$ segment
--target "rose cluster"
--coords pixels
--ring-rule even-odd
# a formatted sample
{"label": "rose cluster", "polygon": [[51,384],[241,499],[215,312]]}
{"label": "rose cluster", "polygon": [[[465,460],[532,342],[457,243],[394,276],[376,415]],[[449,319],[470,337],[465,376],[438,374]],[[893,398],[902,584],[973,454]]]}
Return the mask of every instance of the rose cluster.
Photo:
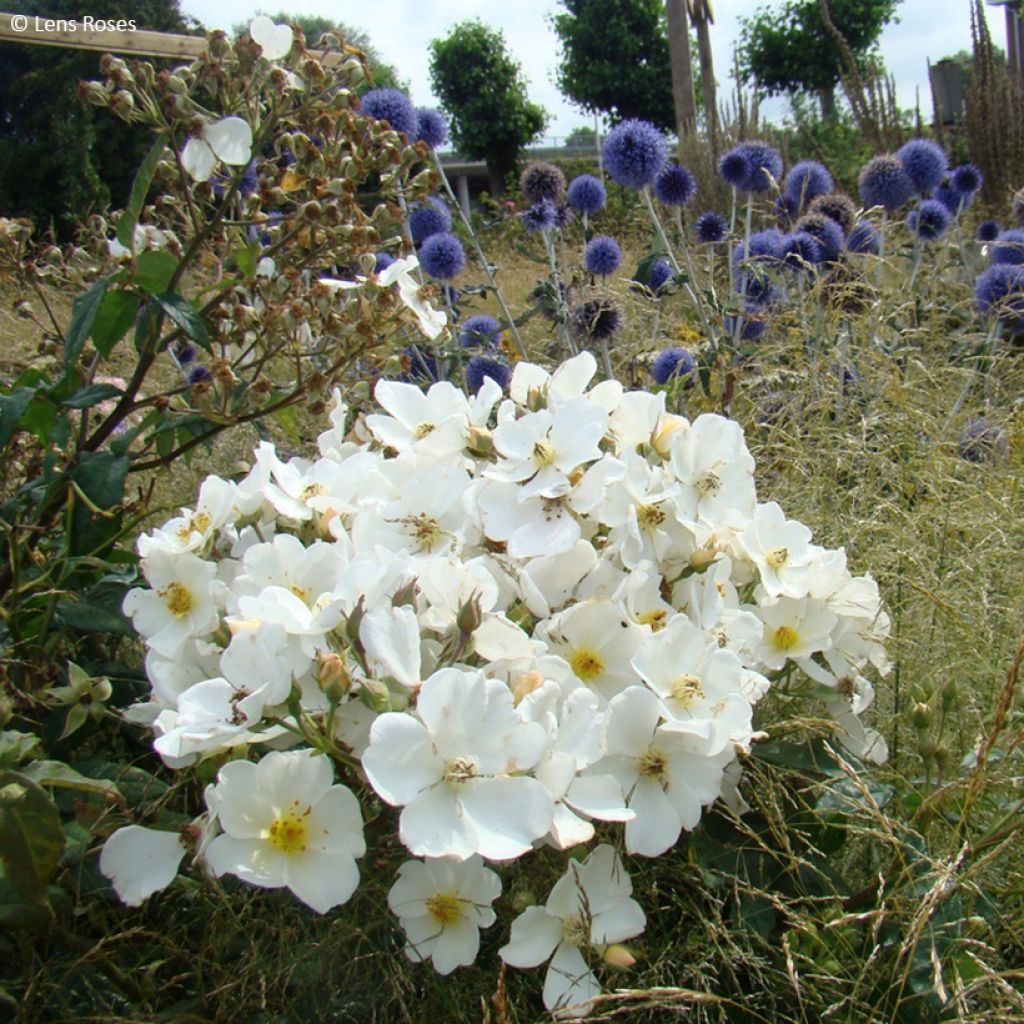
{"label": "rose cluster", "polygon": [[[226,762],[206,794],[206,812],[189,832],[195,857],[212,873],[291,891],[319,913],[344,903],[358,887],[365,807],[373,797],[393,809],[408,855],[388,896],[414,961],[430,959],[442,974],[474,960],[502,881],[489,864],[512,861],[542,844],[565,850],[623,830],[626,851],[651,858],[667,852],[719,796],[740,808],[741,758],[761,736],[756,706],[772,688],[821,698],[843,746],[862,759],[885,759],[884,741],[858,718],[874,695],[865,672],[887,670],[883,643],[889,626],[873,579],[851,575],[844,551],[816,546],[807,527],[756,497],[753,461],[738,424],[715,414],[689,420],[666,411],[664,394],[627,391],[615,380],[591,385],[596,361],[585,352],[550,372],[529,362],[516,365],[507,396],[488,378],[472,398],[443,381],[424,391],[408,383],[379,381],[375,396],[380,411],[352,418],[338,393],[315,457],[283,460],[269,442],[259,445],[250,473],[238,482],[209,477],[195,506],[138,541],[147,588],[131,590],[124,604],[145,644],[152,699],[129,710],[131,719],[152,725],[156,752],[173,768],[215,755]],[[543,906],[530,906],[514,921],[501,957],[513,967],[550,962],[543,998],[549,1009],[582,1011],[599,991],[594,959],[644,929],[644,916],[617,853],[602,843],[582,862],[573,860]],[[186,851],[177,835],[130,826],[109,838],[100,864],[125,902],[137,903],[172,880]]]}

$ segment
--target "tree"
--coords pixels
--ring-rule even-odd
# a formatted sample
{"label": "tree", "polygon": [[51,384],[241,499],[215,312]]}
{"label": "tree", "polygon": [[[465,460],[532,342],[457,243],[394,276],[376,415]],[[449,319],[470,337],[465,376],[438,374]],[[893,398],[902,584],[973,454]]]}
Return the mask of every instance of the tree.
{"label": "tree", "polygon": [[467,20],[456,25],[445,39],[436,39],[430,42],[430,72],[433,89],[450,117],[450,130],[455,147],[467,156],[486,160],[491,180],[491,190],[498,195],[503,191],[505,178],[515,169],[523,148],[543,131],[548,121],[546,110],[528,99],[520,65],[506,52],[503,34],[486,26],[478,20]]}
{"label": "tree", "polygon": [[[29,217],[41,229],[53,228],[60,239],[69,239],[84,218],[110,205],[123,206],[127,201],[134,175],[153,139],[147,130],[124,122],[77,100],[79,80],[98,78],[99,53],[37,45],[6,43],[0,45],[0,215]],[[48,17],[80,20],[87,15],[103,20],[134,19],[138,28],[181,33],[192,27],[180,11],[178,0],[48,0],[45,11]],[[6,9],[13,13],[36,14],[41,6],[29,0],[7,0]]]}
{"label": "tree", "polygon": [[[325,33],[332,32],[338,34],[344,41],[365,53],[369,63],[373,81],[362,87],[360,93],[372,87],[406,88],[400,80],[398,70],[383,59],[365,31],[348,26],[344,23],[324,16],[311,14],[295,14],[284,10],[274,14],[267,14],[276,24],[296,24],[304,31],[307,48],[316,48],[319,38]],[[248,30],[251,20],[233,25],[233,32],[236,38]],[[258,13],[267,13],[259,9]]]}
{"label": "tree", "polygon": [[[835,86],[839,80],[843,57],[834,35],[826,27],[821,10],[821,0],[787,0],[780,8],[759,8],[751,18],[742,19],[739,53],[740,68],[745,80],[754,82],[767,93],[773,95],[798,92],[812,92],[818,95],[823,116],[828,117],[834,113]],[[844,38],[852,54],[866,69],[873,49],[885,25],[893,18],[899,0],[828,0],[828,10],[831,20]]]}
{"label": "tree", "polygon": [[593,127],[585,126],[578,126],[570,131],[565,140],[565,144],[566,148],[586,149],[587,148],[593,150],[597,143],[597,133]]}

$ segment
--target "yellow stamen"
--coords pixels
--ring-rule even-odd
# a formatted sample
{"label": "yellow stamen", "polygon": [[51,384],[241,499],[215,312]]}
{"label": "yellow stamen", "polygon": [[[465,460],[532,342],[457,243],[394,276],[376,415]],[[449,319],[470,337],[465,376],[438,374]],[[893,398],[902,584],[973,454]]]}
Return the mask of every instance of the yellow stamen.
{"label": "yellow stamen", "polygon": [[553,446],[549,441],[543,440],[538,440],[533,446],[531,454],[531,460],[536,467],[540,468],[544,468],[554,463],[556,454]]}
{"label": "yellow stamen", "polygon": [[572,669],[579,679],[586,683],[591,682],[603,674],[605,667],[603,660],[597,653],[585,648],[580,648],[574,652],[569,661]]}
{"label": "yellow stamen", "polygon": [[773,641],[776,648],[783,651],[790,650],[798,644],[799,640],[799,636],[795,629],[788,626],[781,626],[774,631]]}
{"label": "yellow stamen", "polygon": [[175,580],[159,593],[174,616],[182,617],[187,615],[191,612],[193,605],[193,598],[191,592],[183,585]]}
{"label": "yellow stamen", "polygon": [[453,924],[461,918],[460,899],[456,896],[449,894],[437,894],[426,899],[426,906],[429,913],[442,927]]}
{"label": "yellow stamen", "polygon": [[788,564],[790,555],[787,547],[778,547],[769,550],[766,554],[766,562],[769,567],[777,571],[784,567]]}
{"label": "yellow stamen", "polygon": [[639,526],[646,531],[651,532],[665,521],[666,513],[657,505],[651,504],[637,506],[637,521]]}
{"label": "yellow stamen", "polygon": [[658,609],[652,611],[644,612],[638,616],[638,620],[641,624],[645,624],[650,626],[653,632],[658,632],[666,625],[667,613],[665,610]]}
{"label": "yellow stamen", "polygon": [[444,781],[457,785],[464,783],[477,776],[477,765],[474,759],[467,757],[460,756],[451,759],[445,763],[443,777]]}
{"label": "yellow stamen", "polygon": [[640,759],[640,765],[639,770],[641,775],[648,778],[655,779],[660,779],[664,777],[667,769],[667,763],[663,754],[659,751],[652,748],[647,751]]}
{"label": "yellow stamen", "polygon": [[678,703],[687,708],[704,699],[705,695],[698,677],[685,673],[673,681],[671,688],[671,696]]}
{"label": "yellow stamen", "polygon": [[275,819],[267,831],[266,837],[272,846],[290,855],[305,852],[308,838],[308,820],[312,808],[308,806],[302,809],[298,801],[293,801],[284,812]]}

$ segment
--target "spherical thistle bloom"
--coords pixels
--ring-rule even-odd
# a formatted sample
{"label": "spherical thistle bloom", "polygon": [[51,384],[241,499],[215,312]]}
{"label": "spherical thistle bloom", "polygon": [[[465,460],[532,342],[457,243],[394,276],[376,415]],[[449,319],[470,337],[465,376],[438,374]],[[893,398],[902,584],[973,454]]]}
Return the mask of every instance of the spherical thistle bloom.
{"label": "spherical thistle bloom", "polygon": [[809,233],[818,240],[822,248],[822,262],[833,262],[837,259],[845,244],[845,236],[841,227],[831,218],[818,213],[804,215],[795,225],[795,230]]}
{"label": "spherical thistle bloom", "polygon": [[659,352],[652,363],[651,369],[652,375],[657,383],[663,385],[668,383],[672,380],[684,380],[687,387],[693,385],[696,366],[696,362],[693,356],[685,349],[681,347],[670,347]]}
{"label": "spherical thistle bloom", "polygon": [[192,343],[180,338],[171,348],[171,353],[180,366],[186,366],[194,361],[196,357],[196,348]]}
{"label": "spherical thistle bloom", "polygon": [[572,219],[572,209],[568,202],[555,203],[555,222],[554,226],[558,229],[563,229],[568,226]]}
{"label": "spherical thistle bloom", "polygon": [[834,185],[833,179],[827,168],[818,161],[808,160],[799,162],[792,167],[786,177],[783,195],[794,202],[800,208],[806,207],[815,197],[832,192]]}
{"label": "spherical thistle bloom", "polygon": [[410,345],[405,348],[399,356],[403,371],[402,378],[406,383],[423,384],[433,383],[440,380],[436,358],[424,346]]}
{"label": "spherical thistle bloom", "polygon": [[328,757],[299,750],[269,752],[257,764],[243,760],[230,761],[220,769],[214,792],[217,820],[223,831],[207,847],[204,858],[215,875],[232,874],[251,884],[268,888],[286,887],[315,911],[322,914],[347,901],[358,886],[359,874],[355,860],[366,852],[359,801],[347,787],[333,784],[333,769]]}
{"label": "spherical thistle bloom", "polygon": [[822,262],[823,252],[822,244],[816,237],[805,231],[799,231],[785,237],[783,249],[783,263],[792,269],[808,271]]}
{"label": "spherical thistle bloom", "polygon": [[997,263],[986,269],[977,279],[975,285],[975,298],[977,311],[985,316],[993,317],[1012,333],[1024,332],[1024,267],[1005,263]]}
{"label": "spherical thistle bloom", "polygon": [[862,220],[857,222],[847,237],[846,246],[849,252],[865,254],[877,254],[880,249],[880,236],[878,231],[871,222]]}
{"label": "spherical thistle bloom", "polygon": [[956,215],[962,208],[966,208],[968,201],[968,197],[963,196],[946,183],[935,188],[932,193],[932,199],[941,203],[951,214]]}
{"label": "spherical thistle bloom", "polygon": [[752,166],[749,158],[743,146],[737,146],[730,150],[721,157],[718,164],[718,173],[725,183],[733,188],[742,189],[751,176],[752,172]]}
{"label": "spherical thistle bloom", "polygon": [[416,141],[424,141],[431,150],[436,149],[444,144],[448,136],[448,129],[447,120],[441,112],[432,108],[416,108],[417,122]]}
{"label": "spherical thistle bloom", "polygon": [[911,232],[924,241],[935,241],[945,232],[949,225],[951,217],[950,212],[942,203],[934,199],[924,199],[917,210],[912,210],[908,216],[907,223]]}
{"label": "spherical thistle bloom", "polygon": [[408,223],[409,231],[414,243],[418,246],[432,235],[447,233],[451,231],[452,219],[446,204],[439,197],[430,197],[425,202],[416,204],[409,214]]}
{"label": "spherical thistle bloom", "polygon": [[1013,196],[1011,207],[1011,213],[1018,226],[1024,227],[1024,189],[1020,189]]}
{"label": "spherical thistle bloom", "polygon": [[1009,229],[998,234],[991,248],[990,258],[993,264],[1005,264],[1020,265],[1024,264],[1024,229]]}
{"label": "spherical thistle bloom", "polygon": [[727,315],[724,319],[724,329],[731,338],[739,330],[739,340],[746,341],[752,341],[757,340],[766,332],[768,324],[767,319],[761,310],[757,307],[748,305],[747,310],[743,316]]}
{"label": "spherical thistle bloom", "polygon": [[189,385],[195,385],[208,382],[213,379],[213,375],[209,368],[201,364],[196,364],[188,369],[187,380]]}
{"label": "spherical thistle bloom", "polygon": [[699,244],[710,244],[721,242],[726,236],[728,232],[728,221],[724,216],[714,211],[706,211],[699,216],[695,223],[695,235]]}
{"label": "spherical thistle bloom", "polygon": [[378,120],[387,121],[393,130],[404,133],[410,138],[415,138],[418,130],[418,115],[408,96],[400,90],[386,87],[368,90],[360,99],[360,108],[362,113]]}
{"label": "spherical thistle bloom", "polygon": [[430,276],[442,281],[447,281],[456,277],[465,268],[465,254],[462,244],[457,237],[449,233],[433,234],[423,242],[419,255],[420,263]]}
{"label": "spherical thistle bloom", "polygon": [[1004,428],[984,418],[976,418],[969,422],[961,432],[958,438],[958,450],[961,458],[972,463],[993,462],[1007,458],[1009,451],[1009,441]]}
{"label": "spherical thistle bloom", "polygon": [[745,259],[752,261],[756,260],[765,263],[774,263],[781,259],[785,235],[776,228],[770,228],[750,234],[746,247],[743,243],[737,243],[733,248],[733,260],[737,265]]}
{"label": "spherical thistle bloom", "polygon": [[663,133],[650,122],[630,117],[617,125],[606,137],[602,152],[604,166],[615,181],[624,186],[639,189],[651,184],[665,163],[667,156],[667,144]]}
{"label": "spherical thistle bloom", "polygon": [[573,309],[570,316],[570,327],[575,337],[582,342],[598,342],[607,341],[619,330],[623,322],[623,314],[620,306],[609,298],[599,298],[587,301]]}
{"label": "spherical thistle bloom", "polygon": [[584,267],[588,273],[601,276],[607,276],[613,273],[619,268],[622,258],[621,250],[617,242],[609,236],[597,236],[587,243],[584,254]]}
{"label": "spherical thistle bloom", "polygon": [[496,346],[501,341],[501,326],[498,320],[491,316],[484,314],[477,314],[466,319],[461,326],[459,334],[459,339],[462,346],[467,348]]}
{"label": "spherical thistle bloom", "polygon": [[390,266],[395,263],[396,258],[387,252],[381,251],[375,254],[375,261],[374,272],[378,274],[385,270]]}
{"label": "spherical thistle bloom", "polygon": [[771,188],[773,183],[778,183],[782,177],[783,165],[781,156],[775,148],[760,140],[754,140],[740,144],[750,167],[749,178],[739,186],[743,191],[754,192],[766,192]]}
{"label": "spherical thistle bloom", "polygon": [[529,234],[534,234],[557,227],[559,218],[558,209],[555,203],[548,199],[543,199],[532,205],[526,210],[517,215]]}
{"label": "spherical thistle bloom", "polygon": [[507,390],[511,378],[511,370],[504,362],[481,355],[477,355],[470,358],[466,364],[465,373],[467,388],[470,393],[476,394],[482,386],[485,378],[493,379],[501,388],[503,392]]}
{"label": "spherical thistle bloom", "polygon": [[972,197],[983,188],[984,180],[982,172],[977,166],[969,163],[957,166],[950,173],[950,186],[957,192],[964,196]]}
{"label": "spherical thistle bloom", "polygon": [[889,211],[894,211],[907,203],[914,191],[914,184],[904,169],[902,162],[890,153],[872,159],[864,166],[859,177],[859,186],[860,196],[866,208],[880,206]]}
{"label": "spherical thistle bloom", "polygon": [[809,213],[820,213],[834,220],[841,228],[844,234],[848,234],[856,220],[857,208],[849,197],[841,193],[830,193],[816,197],[810,204]]}
{"label": "spherical thistle bloom", "polygon": [[564,174],[556,165],[545,162],[533,162],[525,168],[520,177],[520,190],[528,202],[532,204],[546,199],[558,204],[564,195],[566,186]]}
{"label": "spherical thistle bloom", "polygon": [[657,198],[663,205],[671,207],[680,207],[686,205],[695,197],[697,190],[696,178],[690,170],[677,163],[673,162],[665,166],[658,174],[654,182],[654,191]]}
{"label": "spherical thistle bloom", "polygon": [[920,138],[908,141],[895,153],[917,192],[924,194],[928,193],[942,183],[948,168],[948,157],[944,149],[932,140]]}
{"label": "spherical thistle bloom", "polygon": [[989,219],[983,221],[978,225],[976,237],[979,242],[986,243],[994,241],[998,236],[1002,229],[998,221]]}
{"label": "spherical thistle bloom", "polygon": [[606,188],[599,178],[589,174],[583,174],[574,178],[568,187],[567,198],[571,206],[578,212],[582,214],[595,214],[603,208],[607,200]]}
{"label": "spherical thistle bloom", "polygon": [[783,224],[789,224],[800,215],[801,209],[799,201],[790,196],[785,193],[781,193],[775,198],[774,208],[777,216]]}
{"label": "spherical thistle bloom", "polygon": [[651,291],[656,293],[673,275],[673,269],[665,260],[657,259],[651,265],[648,275],[647,284]]}

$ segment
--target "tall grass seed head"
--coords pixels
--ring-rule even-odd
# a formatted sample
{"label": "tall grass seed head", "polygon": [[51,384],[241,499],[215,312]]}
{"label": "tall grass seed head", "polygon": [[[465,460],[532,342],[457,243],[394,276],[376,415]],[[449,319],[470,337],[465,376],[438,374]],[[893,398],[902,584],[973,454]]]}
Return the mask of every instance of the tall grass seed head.
{"label": "tall grass seed head", "polygon": [[670,347],[659,352],[652,362],[651,368],[652,376],[657,383],[663,385],[674,379],[684,379],[686,386],[693,386],[696,362],[693,356],[685,349],[681,347]]}
{"label": "tall grass seed head", "polygon": [[416,108],[417,123],[416,140],[425,142],[431,150],[435,150],[442,146],[448,138],[448,126],[447,121],[441,112],[432,108]]}
{"label": "tall grass seed head", "polygon": [[872,159],[862,169],[859,179],[859,189],[862,201],[867,208],[879,206],[891,212],[905,205],[910,199],[914,191],[914,184],[904,169],[902,162],[895,156],[887,154]]}
{"label": "tall grass seed head", "polygon": [[908,227],[913,234],[925,241],[934,241],[941,237],[948,227],[951,219],[951,213],[944,204],[935,199],[924,199],[918,209],[910,211],[907,221]]}
{"label": "tall grass seed head", "polygon": [[857,208],[853,201],[847,196],[841,193],[829,193],[817,197],[809,204],[809,213],[820,213],[835,221],[840,227],[845,235],[849,233],[856,220]]}
{"label": "tall grass seed head", "polygon": [[486,314],[477,314],[466,319],[461,326],[459,337],[461,345],[466,348],[474,348],[478,347],[489,348],[499,344],[501,337],[501,326],[498,320]]}
{"label": "tall grass seed head", "polygon": [[415,206],[409,214],[408,223],[409,231],[415,245],[419,245],[433,235],[450,232],[452,225],[452,219],[448,209],[444,202],[437,197],[430,197],[424,202]]}
{"label": "tall grass seed head", "polygon": [[697,181],[692,172],[678,163],[673,162],[665,166],[656,177],[654,183],[654,191],[657,198],[663,205],[670,207],[681,207],[686,205],[695,197],[697,190]]}
{"label": "tall grass seed head", "polygon": [[929,139],[918,138],[910,140],[897,150],[896,155],[917,192],[927,194],[940,185],[945,177],[948,167],[948,156],[941,146]]}
{"label": "tall grass seed head", "polygon": [[560,202],[565,194],[566,184],[564,175],[560,168],[548,162],[533,162],[525,168],[520,177],[520,190],[528,202],[532,204],[546,199],[556,204]]}
{"label": "tall grass seed head", "polygon": [[667,144],[663,133],[650,122],[635,118],[629,118],[616,125],[605,139],[602,153],[604,165],[613,180],[627,187],[639,189],[651,184],[664,165],[667,158]]}
{"label": "tall grass seed head", "polygon": [[431,276],[441,281],[448,281],[456,277],[465,268],[465,254],[462,244],[457,237],[449,233],[433,234],[423,242],[419,254],[420,263]]}
{"label": "tall grass seed head", "polygon": [[1024,265],[1024,229],[1009,229],[998,234],[990,251],[990,257],[993,264]]}
{"label": "tall grass seed head", "polygon": [[833,179],[827,168],[818,161],[809,160],[799,162],[792,167],[786,177],[783,195],[794,203],[798,209],[805,208],[815,197],[832,192],[834,187]]}
{"label": "tall grass seed head", "polygon": [[598,177],[588,174],[583,174],[574,178],[567,189],[567,198],[570,205],[579,213],[588,215],[597,213],[606,205],[607,195],[605,187]]}
{"label": "tall grass seed head", "polygon": [[621,250],[617,242],[609,236],[597,236],[587,243],[584,254],[584,267],[588,273],[601,276],[607,276],[615,272],[621,264],[622,258]]}
{"label": "tall grass seed head", "polygon": [[710,244],[721,242],[726,236],[728,232],[728,221],[724,216],[714,211],[706,211],[699,216],[695,223],[695,236],[700,244]]}
{"label": "tall grass seed head", "polygon": [[372,89],[361,96],[360,105],[361,112],[378,120],[387,120],[394,131],[403,132],[411,139],[416,137],[418,130],[418,119],[417,112],[406,94],[397,89],[384,87]]}

